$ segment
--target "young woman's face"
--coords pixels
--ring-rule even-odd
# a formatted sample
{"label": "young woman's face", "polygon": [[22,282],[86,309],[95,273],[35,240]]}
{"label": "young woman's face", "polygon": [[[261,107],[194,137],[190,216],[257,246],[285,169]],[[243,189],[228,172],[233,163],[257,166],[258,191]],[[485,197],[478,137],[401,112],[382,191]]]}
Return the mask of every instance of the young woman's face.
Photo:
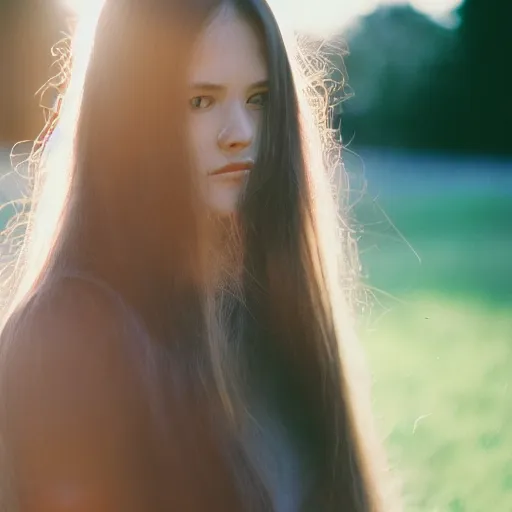
{"label": "young woman's face", "polygon": [[227,7],[222,9],[200,35],[191,68],[189,80],[189,126],[194,162],[199,173],[207,204],[212,212],[222,215],[228,215],[236,210],[240,196],[257,155],[259,133],[268,92],[267,68],[258,37],[253,28],[232,9]]}

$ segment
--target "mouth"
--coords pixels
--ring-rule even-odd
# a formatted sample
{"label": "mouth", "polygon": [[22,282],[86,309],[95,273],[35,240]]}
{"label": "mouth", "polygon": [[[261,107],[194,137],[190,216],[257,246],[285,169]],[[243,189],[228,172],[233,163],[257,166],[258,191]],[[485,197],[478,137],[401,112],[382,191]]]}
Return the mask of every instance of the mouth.
{"label": "mouth", "polygon": [[223,176],[227,177],[242,176],[248,174],[252,169],[254,165],[252,161],[245,161],[243,162],[232,163],[217,169],[210,173],[209,172],[209,176]]}

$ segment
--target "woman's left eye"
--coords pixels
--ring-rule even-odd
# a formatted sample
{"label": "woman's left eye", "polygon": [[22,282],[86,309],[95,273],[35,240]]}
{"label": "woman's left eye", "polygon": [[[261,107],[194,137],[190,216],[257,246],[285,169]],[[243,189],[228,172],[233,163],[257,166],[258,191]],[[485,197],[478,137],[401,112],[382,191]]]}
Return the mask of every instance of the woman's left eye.
{"label": "woman's left eye", "polygon": [[263,108],[267,105],[268,99],[268,92],[261,92],[251,96],[248,100],[247,103],[254,107],[259,109]]}

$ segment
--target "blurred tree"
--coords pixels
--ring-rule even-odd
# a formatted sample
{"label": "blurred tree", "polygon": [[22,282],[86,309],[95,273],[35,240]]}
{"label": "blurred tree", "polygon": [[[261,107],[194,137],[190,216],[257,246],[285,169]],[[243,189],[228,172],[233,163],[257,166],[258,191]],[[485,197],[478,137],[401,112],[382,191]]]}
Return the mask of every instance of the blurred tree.
{"label": "blurred tree", "polygon": [[409,146],[416,142],[416,136],[423,131],[423,120],[418,117],[418,102],[428,101],[432,92],[425,94],[425,90],[435,88],[436,77],[431,74],[431,65],[437,61],[447,59],[453,53],[454,37],[451,31],[437,24],[409,6],[382,7],[363,20],[346,34],[350,53],[346,59],[350,86],[355,92],[354,97],[343,104],[343,132],[346,141],[355,135],[356,142],[376,145]]}
{"label": "blurred tree", "polygon": [[460,89],[464,91],[462,98],[466,106],[462,111],[461,126],[466,127],[464,141],[465,149],[475,149],[499,153],[512,153],[512,143],[510,139],[510,124],[512,117],[512,99],[509,78],[512,50],[512,36],[510,30],[510,23],[512,19],[512,2],[508,0],[466,0],[459,10],[462,21],[459,30],[461,57],[458,73]]}
{"label": "blurred tree", "polygon": [[410,8],[402,6],[382,8],[362,20],[359,26],[346,33],[350,54],[346,60],[350,85],[355,92],[354,98],[343,104],[343,130],[345,141],[354,137],[357,144],[401,146],[412,148],[431,148],[439,150],[512,154],[512,144],[509,139],[509,121],[512,117],[512,103],[507,77],[512,45],[509,24],[512,17],[512,2],[508,0],[467,0],[456,12],[460,19],[458,27],[450,29],[441,26]]}
{"label": "blurred tree", "polygon": [[512,17],[512,3],[507,0],[494,0],[491,4],[485,0],[467,0],[459,9],[460,24],[456,32],[457,44],[453,59],[449,61],[444,60],[431,64],[431,74],[439,78],[433,90],[433,101],[420,103],[419,116],[425,120],[425,145],[448,150],[500,154],[512,154],[512,144],[509,139],[509,121],[512,117],[512,103],[508,83],[508,64],[512,50],[512,38],[509,27],[509,21]]}

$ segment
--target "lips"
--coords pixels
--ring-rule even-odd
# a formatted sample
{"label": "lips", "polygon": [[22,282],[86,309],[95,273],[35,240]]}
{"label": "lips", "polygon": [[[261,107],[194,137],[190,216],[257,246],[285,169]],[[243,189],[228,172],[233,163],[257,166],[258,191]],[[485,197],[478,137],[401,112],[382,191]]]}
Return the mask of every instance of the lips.
{"label": "lips", "polygon": [[235,173],[240,173],[246,171],[250,171],[254,165],[252,161],[245,161],[243,162],[231,163],[217,169],[210,173],[210,176],[228,175]]}

